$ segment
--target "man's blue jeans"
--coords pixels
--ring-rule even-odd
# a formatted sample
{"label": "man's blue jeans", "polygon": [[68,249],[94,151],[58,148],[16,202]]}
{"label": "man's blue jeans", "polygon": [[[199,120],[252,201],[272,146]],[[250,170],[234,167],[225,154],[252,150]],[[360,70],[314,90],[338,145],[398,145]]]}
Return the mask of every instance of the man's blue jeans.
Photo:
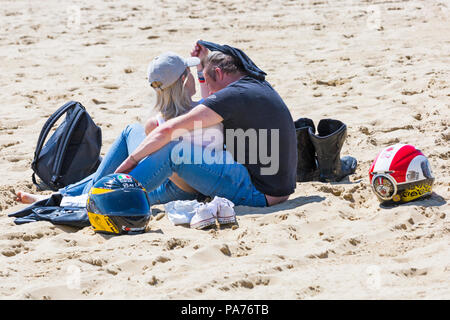
{"label": "man's blue jeans", "polygon": [[[205,155],[211,154],[205,148],[194,145],[189,145],[191,152],[185,152],[188,148],[182,148],[179,141],[173,141],[145,158],[129,174],[139,181],[148,192],[151,204],[161,204],[176,200],[195,200],[199,194],[212,197],[217,196],[229,199],[236,205],[263,207],[267,205],[264,194],[256,189],[245,166],[234,161],[228,152],[222,151],[218,154],[212,153],[216,160],[224,160],[211,163],[211,159],[204,159]],[[114,172],[117,167],[129,156],[145,138],[144,128],[139,124],[133,124],[126,127],[115,141],[101,163],[96,172],[77,183],[68,186],[58,191],[64,195],[73,196],[88,193],[91,187],[101,178]],[[182,190],[168,179],[174,172],[193,188],[199,193],[190,193]]]}

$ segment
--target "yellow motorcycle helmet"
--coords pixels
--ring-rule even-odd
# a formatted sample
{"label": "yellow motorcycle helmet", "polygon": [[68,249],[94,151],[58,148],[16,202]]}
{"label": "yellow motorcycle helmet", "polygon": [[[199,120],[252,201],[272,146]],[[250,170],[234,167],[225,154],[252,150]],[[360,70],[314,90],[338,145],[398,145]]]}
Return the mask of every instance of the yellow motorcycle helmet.
{"label": "yellow motorcycle helmet", "polygon": [[111,174],[102,178],[93,185],[89,192],[87,202],[87,209],[89,220],[95,232],[118,235],[123,234],[133,234],[145,232],[151,213],[150,203],[146,191],[139,182],[130,175],[126,174]]}

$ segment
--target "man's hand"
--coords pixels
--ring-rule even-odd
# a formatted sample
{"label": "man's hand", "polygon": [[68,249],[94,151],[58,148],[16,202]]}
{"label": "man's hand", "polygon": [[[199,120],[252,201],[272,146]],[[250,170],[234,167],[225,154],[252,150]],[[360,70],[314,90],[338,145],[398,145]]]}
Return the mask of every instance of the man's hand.
{"label": "man's hand", "polygon": [[197,43],[196,44],[194,48],[191,52],[191,56],[196,57],[197,57],[201,60],[201,64],[197,66],[197,70],[199,71],[203,70],[204,64],[208,55],[208,51],[209,52],[207,48]]}
{"label": "man's hand", "polygon": [[130,172],[137,166],[138,162],[131,156],[129,156],[125,161],[124,160],[120,166],[116,169],[114,173],[122,173],[126,174]]}

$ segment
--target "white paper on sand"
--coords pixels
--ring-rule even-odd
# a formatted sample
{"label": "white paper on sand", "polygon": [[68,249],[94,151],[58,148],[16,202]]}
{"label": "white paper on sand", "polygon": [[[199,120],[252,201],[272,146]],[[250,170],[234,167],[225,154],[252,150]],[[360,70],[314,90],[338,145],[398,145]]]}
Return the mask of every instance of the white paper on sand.
{"label": "white paper on sand", "polygon": [[60,206],[63,207],[85,207],[87,202],[88,194],[83,194],[79,196],[64,196],[61,201]]}

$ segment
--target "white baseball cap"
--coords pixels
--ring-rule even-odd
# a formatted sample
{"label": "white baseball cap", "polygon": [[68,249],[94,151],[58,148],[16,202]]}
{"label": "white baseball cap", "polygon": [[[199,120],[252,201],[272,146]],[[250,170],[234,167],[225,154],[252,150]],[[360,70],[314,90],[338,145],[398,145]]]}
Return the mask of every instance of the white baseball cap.
{"label": "white baseball cap", "polygon": [[160,82],[161,86],[157,86],[162,89],[166,88],[170,86],[178,80],[183,73],[187,67],[191,67],[200,64],[200,59],[196,57],[183,58],[180,56],[172,52],[167,52],[154,58],[150,63],[148,67],[148,80],[150,84],[156,81]]}

